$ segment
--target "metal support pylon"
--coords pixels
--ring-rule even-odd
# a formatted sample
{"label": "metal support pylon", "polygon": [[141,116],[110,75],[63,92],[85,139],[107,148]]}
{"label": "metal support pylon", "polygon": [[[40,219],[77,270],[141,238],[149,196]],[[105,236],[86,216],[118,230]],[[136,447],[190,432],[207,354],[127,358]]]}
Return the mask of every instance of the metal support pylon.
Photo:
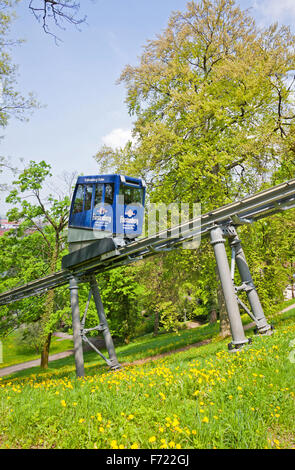
{"label": "metal support pylon", "polygon": [[264,335],[268,335],[272,334],[272,327],[268,323],[265,317],[263,309],[255,286],[249,269],[243,249],[241,245],[241,241],[238,236],[234,227],[232,227],[232,231],[233,235],[229,237],[229,243],[233,251],[235,259],[236,264],[239,272],[242,283],[240,290],[245,290],[252,312],[254,316],[254,320],[256,324],[258,333]]}
{"label": "metal support pylon", "polygon": [[[70,279],[70,284],[72,315],[73,331],[74,351],[77,377],[81,377],[84,376],[84,362],[82,341],[87,342],[91,348],[95,350],[104,360],[111,370],[115,370],[121,367],[117,358],[113,342],[108,325],[95,276],[93,275],[88,278],[84,278],[82,282],[89,281],[91,289],[88,298],[85,311],[81,323],[78,294],[78,280],[74,277]],[[90,331],[97,330],[103,333],[104,338],[109,357],[108,359],[90,342],[86,335]],[[99,319],[99,325],[93,328],[85,329],[85,324],[88,307],[90,302],[91,296],[93,296]]]}
{"label": "metal support pylon", "polygon": [[230,347],[234,349],[239,349],[249,342],[245,335],[242,323],[238,304],[231,276],[231,273],[225,248],[225,239],[223,236],[224,232],[220,226],[216,226],[210,231],[211,243],[213,247],[218,271],[222,289],[224,295],[225,303],[230,323],[230,327],[232,336],[232,342]]}
{"label": "metal support pylon", "polygon": [[[221,284],[224,295],[226,307],[229,318],[232,337],[233,341],[229,344],[229,349],[238,349],[250,341],[245,336],[240,314],[239,305],[243,307],[256,324],[258,333],[264,335],[268,335],[272,334],[272,327],[268,323],[265,317],[246,259],[241,243],[234,226],[228,225],[226,226],[216,226],[210,231],[211,243],[213,247]],[[252,313],[247,307],[238,297],[237,293],[240,289],[246,292]],[[229,267],[228,260],[225,248],[225,238],[229,238],[229,243],[232,250],[231,270]],[[242,283],[240,287],[234,286],[234,272],[236,263]]]}
{"label": "metal support pylon", "polygon": [[117,369],[121,367],[119,363],[117,358],[113,341],[109,328],[105,314],[104,309],[99,290],[95,275],[93,273],[89,278],[90,285],[93,297],[96,307],[100,323],[99,327],[103,334],[105,342],[109,357],[110,364],[110,368],[113,370]]}
{"label": "metal support pylon", "polygon": [[84,365],[83,350],[81,332],[80,314],[78,292],[78,280],[73,276],[70,280],[70,294],[71,300],[72,318],[73,332],[74,352],[76,369],[76,373],[77,377],[84,377]]}

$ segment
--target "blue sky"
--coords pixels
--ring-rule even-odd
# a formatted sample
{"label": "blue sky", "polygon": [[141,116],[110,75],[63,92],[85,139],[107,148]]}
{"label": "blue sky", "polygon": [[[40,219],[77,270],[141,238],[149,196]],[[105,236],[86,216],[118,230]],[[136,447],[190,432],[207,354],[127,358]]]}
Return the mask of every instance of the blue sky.
{"label": "blue sky", "polygon": [[[87,24],[82,25],[80,32],[70,25],[63,31],[56,31],[63,41],[58,47],[51,36],[45,34],[28,9],[28,0],[22,0],[17,8],[18,17],[13,24],[12,36],[25,39],[26,43],[12,49],[13,62],[19,65],[19,83],[18,88],[23,94],[32,91],[44,108],[35,111],[28,122],[20,122],[13,119],[3,133],[5,138],[1,141],[0,155],[11,156],[11,161],[18,165],[19,159],[39,161],[43,159],[52,166],[54,174],[58,175],[64,171],[91,174],[97,173],[97,166],[93,156],[103,143],[115,146],[123,143],[128,139],[132,125],[132,120],[129,116],[124,102],[125,92],[123,85],[115,84],[125,64],[136,64],[146,42],[164,29],[172,11],[185,9],[188,0],[82,0],[81,14],[87,14]],[[295,0],[241,0],[237,2],[244,8],[252,7],[252,14],[262,26],[276,20],[292,25],[295,19]],[[0,213],[3,215],[7,206],[3,203],[4,195],[0,200]],[[6,173],[0,176],[2,180],[7,177]]]}

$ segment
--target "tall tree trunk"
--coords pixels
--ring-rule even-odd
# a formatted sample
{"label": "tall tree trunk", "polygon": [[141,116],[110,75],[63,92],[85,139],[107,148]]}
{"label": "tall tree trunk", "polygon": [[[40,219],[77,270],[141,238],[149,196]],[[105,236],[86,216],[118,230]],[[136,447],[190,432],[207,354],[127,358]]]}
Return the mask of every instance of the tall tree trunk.
{"label": "tall tree trunk", "polygon": [[41,368],[46,369],[48,368],[49,354],[51,339],[52,333],[50,332],[47,336],[43,345],[41,353],[41,365],[40,363]]}
{"label": "tall tree trunk", "polygon": [[157,307],[155,310],[154,330],[154,331],[153,335],[156,336],[158,335],[159,327],[159,311]]}
{"label": "tall tree trunk", "polygon": [[211,324],[216,323],[217,319],[217,312],[216,308],[212,308],[209,314],[209,323]]}
{"label": "tall tree trunk", "polygon": [[[54,290],[50,290],[47,295],[45,303],[44,315],[42,317],[42,322],[44,334],[44,339],[42,344],[41,357],[41,368],[46,369],[48,368],[49,353],[52,333],[52,331],[46,329],[49,322],[53,312],[54,308]],[[58,255],[59,251],[58,246],[58,239],[56,242],[52,256],[50,266],[50,270],[53,274],[56,270]]]}

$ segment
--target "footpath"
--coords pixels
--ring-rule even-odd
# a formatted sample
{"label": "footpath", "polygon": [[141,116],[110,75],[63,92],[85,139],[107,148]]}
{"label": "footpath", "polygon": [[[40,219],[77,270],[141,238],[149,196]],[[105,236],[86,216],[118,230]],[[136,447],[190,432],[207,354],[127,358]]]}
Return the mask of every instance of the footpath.
{"label": "footpath", "polygon": [[[0,377],[6,376],[12,374],[16,372],[30,368],[40,366],[40,358],[35,360],[29,361],[22,363],[2,368],[0,368]],[[135,361],[131,363],[122,364],[122,366],[141,364],[158,359],[171,354],[189,349],[194,347],[198,347],[208,343],[212,340],[205,340],[198,343],[188,345],[182,348],[146,358],[144,359]],[[72,349],[49,356],[49,362],[50,362],[70,356],[74,354],[74,350]],[[295,308],[295,303],[278,312],[283,313]],[[255,321],[244,326],[244,329],[247,330],[255,326]],[[56,333],[55,335],[63,339],[70,338],[69,336],[61,333]]]}

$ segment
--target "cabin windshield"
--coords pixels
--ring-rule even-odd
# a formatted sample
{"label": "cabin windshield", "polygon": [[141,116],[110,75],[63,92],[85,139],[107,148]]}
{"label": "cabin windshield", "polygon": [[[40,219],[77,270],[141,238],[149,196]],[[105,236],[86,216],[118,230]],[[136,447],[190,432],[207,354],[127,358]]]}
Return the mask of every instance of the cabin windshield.
{"label": "cabin windshield", "polygon": [[114,196],[114,184],[112,183],[108,183],[106,184],[105,185],[105,191],[104,202],[111,205],[113,204]]}
{"label": "cabin windshield", "polygon": [[103,185],[104,184],[98,183],[97,182],[95,192],[94,207],[102,203]]}
{"label": "cabin windshield", "polygon": [[93,185],[86,185],[85,192],[85,199],[84,210],[86,211],[91,209],[92,195],[93,189]]}
{"label": "cabin windshield", "polygon": [[143,202],[143,189],[141,188],[135,188],[130,186],[122,185],[121,185],[119,194],[124,196],[124,205],[137,204],[142,204]]}
{"label": "cabin windshield", "polygon": [[74,214],[78,213],[83,212],[84,191],[84,186],[80,184],[77,187],[77,189],[74,202],[73,213]]}

